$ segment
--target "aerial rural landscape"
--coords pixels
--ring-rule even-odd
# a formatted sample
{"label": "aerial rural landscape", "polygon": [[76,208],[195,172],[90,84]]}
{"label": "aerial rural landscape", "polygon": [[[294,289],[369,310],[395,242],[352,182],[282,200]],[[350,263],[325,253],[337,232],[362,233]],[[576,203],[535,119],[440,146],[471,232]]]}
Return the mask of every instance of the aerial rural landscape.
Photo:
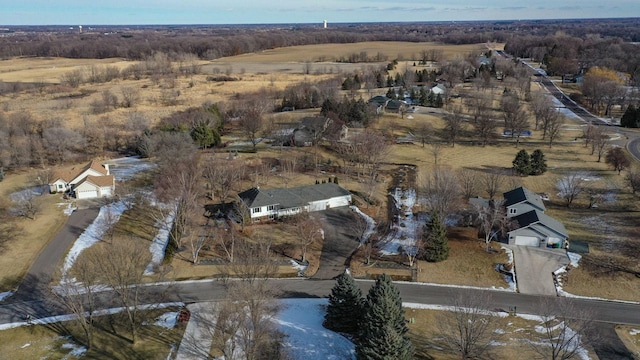
{"label": "aerial rural landscape", "polygon": [[555,20],[344,22],[204,25],[0,25],[0,358],[19,359],[640,359],[640,17]]}

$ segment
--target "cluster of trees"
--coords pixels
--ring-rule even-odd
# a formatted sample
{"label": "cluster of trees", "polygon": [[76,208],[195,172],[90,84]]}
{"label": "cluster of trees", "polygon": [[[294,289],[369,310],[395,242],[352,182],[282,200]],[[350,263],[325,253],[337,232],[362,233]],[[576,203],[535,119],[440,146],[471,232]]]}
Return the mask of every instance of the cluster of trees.
{"label": "cluster of trees", "polygon": [[362,98],[356,99],[352,99],[346,97],[339,101],[332,99],[326,99],[322,104],[320,114],[329,118],[339,120],[352,127],[368,127],[375,119],[375,108],[366,102]]}
{"label": "cluster of trees", "polygon": [[537,149],[530,155],[527,151],[523,149],[517,153],[515,158],[512,163],[513,165],[513,170],[518,174],[522,176],[533,175],[540,175],[546,172],[547,168],[546,161],[544,154],[541,150]]}
{"label": "cluster of trees", "polygon": [[[566,32],[560,32],[553,34],[515,36],[508,40],[505,46],[505,51],[517,57],[529,57],[544,64],[549,74],[556,75],[575,74],[595,66],[606,67],[618,72],[630,74],[632,83],[637,83],[640,72],[640,48],[629,38],[637,35],[637,31],[627,27],[627,33],[621,33],[610,36],[604,36],[608,31],[601,27],[596,31],[602,36],[594,36],[586,29],[580,29],[578,33],[572,35]],[[612,28],[617,26],[611,24]]]}
{"label": "cluster of trees", "polygon": [[329,298],[329,303],[323,324],[327,329],[351,335],[355,339],[356,347],[356,359],[363,360],[376,360],[391,359],[406,360],[413,359],[414,348],[407,334],[408,330],[401,298],[399,292],[388,275],[382,274],[368,292],[366,298],[362,297],[361,291],[351,276],[347,274],[342,274],[338,278]]}

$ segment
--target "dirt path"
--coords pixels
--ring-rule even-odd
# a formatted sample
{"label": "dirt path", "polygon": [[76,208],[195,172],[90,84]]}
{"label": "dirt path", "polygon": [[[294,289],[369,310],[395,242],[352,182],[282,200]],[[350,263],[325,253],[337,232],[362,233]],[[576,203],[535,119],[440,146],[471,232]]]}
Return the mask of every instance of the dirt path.
{"label": "dirt path", "polygon": [[350,228],[353,221],[353,211],[347,207],[343,207],[323,211],[321,217],[324,224],[323,228],[325,233],[325,238],[320,259],[320,265],[318,270],[312,279],[321,280],[332,279],[344,272],[348,264],[348,260],[351,255],[357,248],[358,244]]}
{"label": "dirt path", "polygon": [[21,301],[42,299],[50,297],[48,293],[49,285],[55,272],[59,269],[60,262],[79,235],[91,224],[98,214],[100,208],[88,208],[73,212],[62,229],[58,233],[47,245],[39,255],[30,268],[18,289],[15,295],[8,299],[8,301]]}

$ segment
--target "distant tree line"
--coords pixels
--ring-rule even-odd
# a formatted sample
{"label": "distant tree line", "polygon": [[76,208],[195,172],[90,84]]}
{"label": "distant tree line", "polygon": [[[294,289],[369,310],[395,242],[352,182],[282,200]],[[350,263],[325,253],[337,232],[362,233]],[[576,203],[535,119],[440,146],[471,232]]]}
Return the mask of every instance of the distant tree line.
{"label": "distant tree line", "polygon": [[[626,42],[640,42],[640,20],[633,19],[593,19],[510,21],[462,22],[453,24],[436,22],[422,23],[336,24],[325,30],[311,24],[290,26],[275,25],[201,26],[138,26],[134,28],[125,26],[112,26],[88,27],[83,34],[65,27],[12,27],[7,36],[0,38],[0,57],[28,56],[82,58],[109,58],[118,57],[140,61],[156,52],[193,54],[202,59],[212,59],[275,48],[299,45],[333,43],[351,43],[367,41],[383,41],[440,42],[450,44],[466,44],[492,42],[512,42],[532,34],[536,37],[543,37],[562,32],[571,37],[584,37],[588,34],[599,34],[603,37],[617,37]],[[382,54],[370,55],[363,53],[354,53],[337,61],[358,62],[372,60],[385,61]]]}

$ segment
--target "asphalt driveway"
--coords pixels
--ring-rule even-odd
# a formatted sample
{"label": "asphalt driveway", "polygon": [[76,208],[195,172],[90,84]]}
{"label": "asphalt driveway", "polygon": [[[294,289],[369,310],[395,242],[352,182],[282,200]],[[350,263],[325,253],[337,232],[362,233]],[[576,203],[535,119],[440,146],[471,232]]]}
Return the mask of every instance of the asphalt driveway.
{"label": "asphalt driveway", "polygon": [[340,207],[331,209],[317,213],[323,223],[323,228],[325,235],[320,261],[319,270],[311,277],[314,279],[333,279],[345,271],[348,266],[349,258],[359,245],[352,230],[354,219],[354,212],[348,207]]}
{"label": "asphalt driveway", "polygon": [[534,295],[546,295],[555,296],[557,295],[552,273],[556,270],[568,264],[569,260],[565,250],[559,249],[551,249],[523,246],[503,245],[513,250],[516,275],[518,288],[520,293]]}

